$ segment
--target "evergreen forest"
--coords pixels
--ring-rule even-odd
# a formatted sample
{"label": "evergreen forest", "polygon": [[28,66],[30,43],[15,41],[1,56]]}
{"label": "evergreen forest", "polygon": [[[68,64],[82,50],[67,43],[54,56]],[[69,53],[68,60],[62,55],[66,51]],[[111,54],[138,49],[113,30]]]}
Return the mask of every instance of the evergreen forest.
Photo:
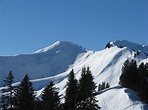
{"label": "evergreen forest", "polygon": [[[5,85],[4,84],[4,89],[2,90],[1,105],[1,109],[4,110],[96,110],[100,109],[100,108],[97,103],[98,102],[96,99],[95,95],[96,91],[95,92],[96,86],[93,80],[93,77],[90,70],[89,71],[89,67],[85,68],[85,66],[82,70],[81,78],[78,80],[75,78],[75,74],[73,69],[69,74],[66,89],[65,96],[63,96],[59,95],[58,88],[55,87],[53,82],[51,80],[49,83],[44,89],[40,97],[36,97],[36,93],[35,93],[31,82],[28,75],[26,74],[18,86],[14,87],[13,84],[14,77],[11,70],[10,72],[4,81]],[[64,97],[65,102],[63,104],[61,101],[61,97]]]}
{"label": "evergreen forest", "polygon": [[[97,87],[99,92],[100,91],[104,89],[109,88],[110,86],[108,82],[103,82],[97,86],[96,85],[93,77],[89,67],[83,67],[81,71],[81,75],[79,80],[75,78],[76,73],[75,75],[73,68],[71,71],[68,76],[67,81],[66,88],[64,96],[59,94],[58,88],[55,87],[54,82],[50,81],[48,85],[46,86],[42,92],[40,97],[36,97],[36,93],[33,88],[32,82],[30,80],[28,75],[26,74],[18,86],[14,86],[13,83],[15,76],[14,78],[13,73],[11,70],[8,75],[4,80],[4,86],[1,92],[2,92],[0,103],[1,110],[98,110],[102,108],[97,104],[98,100],[96,100],[96,93],[97,93],[96,89]],[[139,66],[135,60],[129,60],[127,59],[124,63],[122,67],[122,72],[120,77],[119,78],[119,83],[122,87],[131,89],[135,91],[137,91],[136,92],[143,102],[148,103],[148,63],[141,63]],[[64,102],[60,101],[64,99]]]}

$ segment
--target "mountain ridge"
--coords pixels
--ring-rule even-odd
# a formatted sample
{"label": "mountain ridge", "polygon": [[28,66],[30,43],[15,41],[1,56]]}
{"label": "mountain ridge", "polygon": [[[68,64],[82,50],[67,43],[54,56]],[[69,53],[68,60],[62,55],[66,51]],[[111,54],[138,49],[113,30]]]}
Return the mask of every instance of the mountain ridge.
{"label": "mountain ridge", "polygon": [[125,40],[115,40],[117,41],[109,42],[110,45],[119,47],[120,48],[126,47],[129,48],[134,51],[138,51],[142,52],[147,55],[148,55],[148,45],[144,44],[142,45],[135,43]]}
{"label": "mountain ridge", "polygon": [[51,49],[60,47],[67,48],[65,47],[70,46],[73,47],[71,46],[78,48],[79,48],[85,51],[87,49],[85,49],[81,46],[78,45],[71,42],[65,41],[58,41],[56,42],[51,45],[44,48],[38,50],[33,53],[35,54],[40,53],[44,53],[50,51]]}
{"label": "mountain ridge", "polygon": [[[57,42],[42,51],[38,51],[38,52],[34,54],[30,54],[24,55],[26,54],[21,55],[4,57],[0,57],[0,67],[3,67],[1,68],[0,69],[0,84],[2,85],[3,80],[9,72],[11,69],[15,75],[16,74],[17,74],[16,79],[16,81],[18,81],[22,79],[25,74],[27,74],[29,75],[31,79],[41,78],[48,77],[55,75],[56,75],[67,70],[68,67],[69,69],[69,65],[73,64],[77,57],[79,53],[85,53],[86,51],[85,49],[77,45],[67,42]],[[19,77],[18,75],[19,73]]]}
{"label": "mountain ridge", "polygon": [[[109,48],[104,49],[100,51],[94,51],[85,49],[82,47],[75,44],[71,43],[70,44],[66,42],[66,45],[62,46],[64,42],[59,41],[54,44],[45,48],[42,49],[36,53],[35,53],[28,55],[21,55],[10,57],[0,57],[0,83],[2,87],[3,80],[10,70],[12,70],[15,78],[14,78],[16,83],[18,83],[22,79],[25,74],[28,74],[30,78],[33,83],[33,86],[36,92],[37,92],[37,96],[41,96],[40,95],[45,86],[51,81],[55,82],[55,86],[59,88],[59,94],[60,94],[64,95],[66,87],[67,79],[69,73],[73,68],[77,79],[79,79],[81,75],[81,71],[82,67],[87,66],[89,66],[93,76],[94,76],[94,80],[97,86],[101,83],[103,82],[107,82],[109,83],[111,87],[107,90],[102,92],[102,94],[96,96],[99,101],[98,103],[102,108],[102,110],[119,110],[123,108],[125,108],[125,110],[130,110],[133,108],[131,107],[126,105],[130,105],[134,104],[138,99],[140,101],[139,97],[131,90],[122,88],[118,84],[121,73],[122,66],[126,59],[133,59],[137,61],[138,65],[142,62],[148,62],[148,56],[144,54],[143,53],[143,52],[140,53],[135,55],[136,51],[140,49],[135,46],[132,48],[123,46],[121,47],[117,42]],[[118,107],[117,108],[115,104],[110,101],[116,102],[117,99],[113,98],[112,97],[114,96],[124,98],[124,99],[125,100],[120,102]],[[140,103],[135,106],[135,108],[142,110],[141,106],[148,109],[148,105],[143,105],[141,101]],[[111,97],[109,99],[105,96]],[[131,93],[132,97],[129,96]],[[131,45],[133,45],[134,44],[132,42]],[[134,49],[136,48],[137,50]],[[108,105],[113,105],[111,106]]]}

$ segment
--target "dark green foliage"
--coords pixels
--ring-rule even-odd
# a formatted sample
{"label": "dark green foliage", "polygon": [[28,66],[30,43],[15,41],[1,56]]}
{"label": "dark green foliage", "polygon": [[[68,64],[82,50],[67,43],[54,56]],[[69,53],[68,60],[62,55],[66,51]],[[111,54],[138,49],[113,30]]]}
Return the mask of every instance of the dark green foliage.
{"label": "dark green foliage", "polygon": [[83,69],[82,67],[82,72],[81,77],[79,81],[78,90],[78,100],[77,109],[80,110],[98,110],[99,108],[99,107],[96,103],[97,101],[94,94],[95,93],[95,89],[96,87],[94,82],[93,81],[93,77],[90,70],[89,71],[89,66],[86,70],[85,66]]}
{"label": "dark green foliage", "polygon": [[69,75],[68,79],[66,92],[65,95],[65,99],[64,110],[76,110],[77,100],[77,91],[78,93],[77,80],[75,78],[74,71],[72,70]]}
{"label": "dark green foliage", "polygon": [[140,64],[138,68],[136,62],[137,61],[132,60],[131,62],[128,60],[126,60],[124,64],[122,69],[122,73],[120,77],[120,82],[118,82],[122,85],[121,86],[132,89],[138,92],[138,94],[144,102],[148,103],[148,63],[145,64],[143,63]]}
{"label": "dark green foliage", "polygon": [[39,99],[36,99],[35,104],[35,110],[43,110],[42,103],[43,102]]}
{"label": "dark green foliage", "polygon": [[120,82],[118,83],[122,85],[121,86],[129,88],[135,90],[137,90],[137,86],[139,78],[138,80],[138,70],[137,66],[136,61],[132,60],[131,62],[128,60],[126,60],[122,68],[122,73],[120,77]]}
{"label": "dark green foliage", "polygon": [[144,66],[144,63],[141,63],[139,66],[139,84],[138,85],[139,89],[138,94],[142,99],[144,102],[148,103],[148,64],[147,62]]}
{"label": "dark green foliage", "polygon": [[98,86],[98,91],[102,90],[102,85],[100,83]]}
{"label": "dark green foliage", "polygon": [[147,80],[146,78],[142,80],[140,86],[138,94],[144,102],[148,103],[148,78]]}
{"label": "dark green foliage", "polygon": [[128,59],[124,62],[124,63],[122,67],[122,73],[119,80],[120,80],[119,84],[124,87],[126,87],[128,85],[126,79],[128,78],[128,74],[130,63]]}
{"label": "dark green foliage", "polygon": [[106,83],[106,84],[105,88],[109,88],[110,87],[109,83]]}
{"label": "dark green foliage", "polygon": [[143,78],[148,78],[148,64],[147,62],[144,66],[144,63],[141,63],[139,66],[138,73],[139,71],[139,80],[143,80]]}
{"label": "dark green foliage", "polygon": [[109,83],[102,82],[102,84],[99,84],[98,89],[98,91],[103,90],[110,87]]}
{"label": "dark green foliage", "polygon": [[18,90],[16,90],[16,94],[15,94],[16,96],[15,101],[16,99],[15,108],[17,110],[34,110],[35,108],[35,96],[34,91],[32,85],[32,84],[29,79],[28,75],[25,75],[25,76],[21,82],[18,88]]}
{"label": "dark green foliage", "polygon": [[2,94],[1,101],[2,105],[1,105],[3,110],[7,109],[8,110],[12,110],[13,109],[14,99],[13,92],[14,94],[14,87],[12,85],[14,77],[13,76],[12,71],[10,71],[8,75],[4,81],[5,85],[4,83],[4,89],[2,90]]}
{"label": "dark green foliage", "polygon": [[93,81],[93,77],[89,68],[85,69],[87,68],[82,68],[82,72],[81,77],[79,81],[79,83],[77,83],[77,79],[76,81],[73,70],[71,71],[69,76],[68,78],[67,87],[65,95],[65,103],[63,104],[60,103],[60,98],[57,91],[57,88],[55,88],[53,82],[51,81],[43,91],[41,95],[41,99],[36,99],[35,101],[35,95],[34,90],[27,74],[25,76],[19,85],[19,86],[14,88],[12,85],[13,81],[13,79],[12,70],[9,74],[7,78],[6,76],[6,80],[4,80],[5,84],[5,88],[3,89],[3,93],[1,99],[1,104],[2,110],[97,110],[101,108],[96,104],[97,101],[95,97],[95,90],[96,86],[94,82]]}
{"label": "dark green foliage", "polygon": [[57,88],[55,88],[53,82],[51,81],[44,90],[42,94],[42,98],[41,96],[42,102],[42,109],[45,110],[60,110],[60,98],[57,91]]}

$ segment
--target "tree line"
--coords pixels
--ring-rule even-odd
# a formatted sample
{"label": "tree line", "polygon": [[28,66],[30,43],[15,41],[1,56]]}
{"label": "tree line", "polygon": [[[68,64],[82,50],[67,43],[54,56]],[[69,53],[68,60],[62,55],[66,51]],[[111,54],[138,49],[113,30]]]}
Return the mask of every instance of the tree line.
{"label": "tree line", "polygon": [[36,93],[34,91],[32,84],[27,74],[25,76],[22,80],[18,86],[13,86],[13,83],[14,77],[11,70],[10,72],[4,81],[5,84],[2,90],[1,103],[1,110],[96,110],[100,109],[100,108],[97,103],[98,102],[96,99],[95,94],[96,90],[95,92],[96,85],[93,80],[94,79],[89,68],[90,67],[84,68],[86,67],[82,68],[81,76],[79,80],[76,79],[75,76],[74,70],[71,71],[68,77],[68,80],[66,85],[66,89],[65,93],[64,98],[65,101],[62,104],[61,100],[61,96],[59,95],[58,88],[57,89],[52,81],[46,86],[42,92],[40,97],[36,97]]}
{"label": "tree line", "polygon": [[[83,67],[81,72],[81,76],[79,80],[78,81],[75,77],[74,69],[69,74],[67,81],[65,93],[64,98],[64,102],[61,101],[61,95],[59,95],[58,88],[57,89],[52,81],[46,86],[42,92],[40,97],[36,97],[36,93],[34,91],[32,84],[27,74],[25,76],[22,80],[18,86],[14,86],[13,83],[14,77],[11,70],[10,72],[4,81],[4,86],[2,90],[0,91],[2,92],[1,99],[1,110],[97,110],[101,108],[97,105],[98,100],[96,100],[95,93],[96,85],[93,80],[95,80],[94,79],[89,68],[90,67]],[[148,103],[148,63],[142,63],[138,66],[136,61],[134,60],[129,60],[127,59],[124,63],[122,67],[122,73],[120,77],[119,78],[119,84],[123,87],[129,88],[137,92],[137,94],[141,97],[142,101]],[[98,91],[108,88],[110,86],[108,83],[102,82],[103,83],[98,85]]]}
{"label": "tree line", "polygon": [[143,101],[147,103],[148,103],[148,63],[142,63],[138,66],[136,61],[135,60],[131,60],[131,61],[127,59],[124,63],[122,67],[122,73],[119,79],[120,80],[119,83],[121,86],[132,89],[132,90],[136,91],[141,98],[142,100]]}

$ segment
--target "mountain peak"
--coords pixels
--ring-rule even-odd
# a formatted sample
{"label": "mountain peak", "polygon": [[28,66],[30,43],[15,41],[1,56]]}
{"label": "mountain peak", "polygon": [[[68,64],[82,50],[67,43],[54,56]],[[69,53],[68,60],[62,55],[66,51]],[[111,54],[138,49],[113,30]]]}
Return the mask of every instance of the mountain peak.
{"label": "mountain peak", "polygon": [[44,53],[56,48],[65,49],[71,47],[71,49],[75,48],[79,48],[81,50],[86,50],[80,46],[75,44],[71,42],[65,41],[58,41],[49,46],[42,49],[40,49],[33,53],[36,53],[34,54],[39,53]]}
{"label": "mountain peak", "polygon": [[120,48],[126,47],[129,48],[134,51],[140,51],[147,55],[148,55],[148,45],[142,45],[135,43],[125,40],[116,40],[118,41],[110,42],[107,44],[110,46],[116,46]]}

